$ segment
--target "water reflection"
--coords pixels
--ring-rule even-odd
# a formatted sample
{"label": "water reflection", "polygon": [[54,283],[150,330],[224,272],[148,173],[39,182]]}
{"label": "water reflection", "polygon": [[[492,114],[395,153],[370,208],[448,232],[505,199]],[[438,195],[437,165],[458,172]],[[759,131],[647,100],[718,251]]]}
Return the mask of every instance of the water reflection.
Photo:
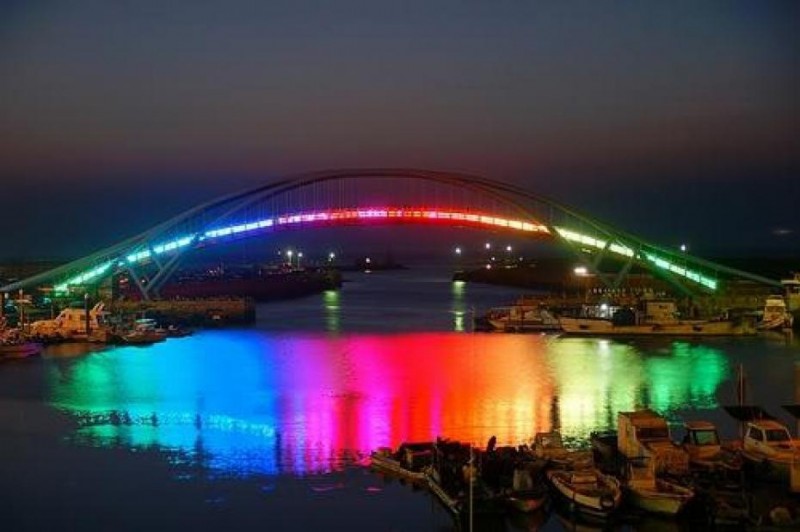
{"label": "water reflection", "polygon": [[210,469],[228,473],[302,474],[338,470],[377,447],[444,436],[483,445],[493,435],[504,445],[529,442],[536,432],[560,428],[568,442],[586,438],[591,430],[614,426],[617,412],[647,405],[661,411],[716,408],[715,393],[731,373],[726,357],[713,346],[674,342],[653,348],[607,340],[530,335],[434,333],[322,335],[300,334],[276,335],[258,331],[209,331],[151,346],[112,349],[77,358],[48,358],[49,402],[77,417],[81,425],[74,438],[97,446],[160,447],[180,451],[186,460],[201,462]]}

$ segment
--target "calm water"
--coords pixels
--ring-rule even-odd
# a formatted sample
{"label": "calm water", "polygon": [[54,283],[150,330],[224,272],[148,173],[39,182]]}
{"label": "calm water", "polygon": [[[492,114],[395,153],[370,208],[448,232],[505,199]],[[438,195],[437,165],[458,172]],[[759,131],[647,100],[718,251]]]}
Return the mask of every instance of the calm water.
{"label": "calm water", "polygon": [[[425,269],[350,275],[342,291],[260,306],[255,327],[209,331],[147,347],[52,346],[41,358],[0,365],[0,527],[7,530],[78,529],[83,530],[196,528],[238,530],[449,530],[450,518],[427,494],[383,479],[363,466],[371,449],[443,436],[483,445],[494,435],[500,444],[528,443],[536,432],[559,428],[570,445],[582,445],[591,430],[614,427],[616,412],[647,405],[671,418],[677,439],[682,420],[706,419],[717,423],[725,437],[735,437],[737,427],[719,405],[733,402],[736,367],[742,363],[748,377],[750,398],[794,427],[794,421],[779,406],[795,402],[800,382],[800,342],[780,334],[744,339],[614,341],[553,336],[469,332],[472,313],[510,302],[520,294],[516,289],[450,283],[447,270]],[[513,518],[504,524],[506,530],[561,530],[565,525],[554,515],[541,519]]]}

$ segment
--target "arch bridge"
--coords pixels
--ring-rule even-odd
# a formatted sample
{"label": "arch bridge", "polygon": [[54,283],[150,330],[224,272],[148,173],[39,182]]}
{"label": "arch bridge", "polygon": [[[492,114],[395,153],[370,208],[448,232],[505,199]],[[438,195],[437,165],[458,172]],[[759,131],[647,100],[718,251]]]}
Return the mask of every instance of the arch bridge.
{"label": "arch bridge", "polygon": [[670,282],[678,292],[688,295],[717,291],[723,281],[738,279],[778,287],[778,281],[736,269],[652,243],[604,223],[565,205],[542,197],[515,185],[474,175],[414,169],[379,168],[331,170],[290,176],[218,198],[190,209],[139,234],[86,256],[40,274],[0,287],[2,294],[47,286],[57,293],[67,293],[71,287],[93,286],[118,273],[129,273],[146,300],[155,297],[186,256],[193,251],[250,237],[265,236],[281,230],[328,226],[385,223],[408,223],[480,228],[518,233],[532,238],[554,241],[570,250],[609,288],[618,288],[633,266],[641,267]]}

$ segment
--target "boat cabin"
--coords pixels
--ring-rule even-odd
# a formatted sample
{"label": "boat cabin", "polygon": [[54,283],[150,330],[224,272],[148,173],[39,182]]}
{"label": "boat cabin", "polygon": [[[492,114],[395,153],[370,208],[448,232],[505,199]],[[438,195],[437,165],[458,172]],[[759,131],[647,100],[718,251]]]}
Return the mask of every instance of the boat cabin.
{"label": "boat cabin", "polygon": [[704,421],[692,421],[685,424],[686,434],[683,441],[683,447],[689,454],[691,462],[700,462],[714,459],[721,453],[721,442],[716,428],[712,423]]}
{"label": "boat cabin", "polygon": [[667,471],[677,473],[682,473],[688,471],[689,461],[689,455],[684,449],[672,440],[666,419],[650,409],[644,409],[630,412],[618,412],[618,447],[621,454],[628,459],[649,459],[653,461],[655,469],[658,473]]}
{"label": "boat cabin", "polygon": [[752,421],[748,423],[744,441],[745,448],[751,447],[756,448],[768,453],[769,448],[791,447],[793,439],[786,426],[776,420],[764,420]]}
{"label": "boat cabin", "polygon": [[87,320],[87,311],[83,308],[70,307],[63,309],[54,319],[34,321],[31,325],[31,332],[33,336],[46,338],[59,337],[68,339],[86,337],[87,323],[90,332],[109,328],[108,312],[104,311],[104,303],[98,303],[89,311]]}
{"label": "boat cabin", "polygon": [[784,289],[784,297],[787,307],[790,312],[800,309],[800,273],[795,273],[792,278],[782,279],[781,283]]}

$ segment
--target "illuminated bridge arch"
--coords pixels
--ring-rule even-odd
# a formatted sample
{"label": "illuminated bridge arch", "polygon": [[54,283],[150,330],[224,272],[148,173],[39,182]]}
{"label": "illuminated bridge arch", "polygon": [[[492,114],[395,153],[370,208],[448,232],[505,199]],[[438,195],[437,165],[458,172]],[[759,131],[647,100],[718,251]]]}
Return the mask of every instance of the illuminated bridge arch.
{"label": "illuminated bridge arch", "polygon": [[[67,292],[69,287],[93,285],[116,273],[129,272],[145,298],[155,296],[188,252],[212,245],[300,226],[385,223],[427,223],[505,230],[556,241],[587,261],[590,269],[609,287],[617,287],[633,265],[645,268],[668,280],[680,291],[687,294],[717,290],[721,278],[740,278],[772,286],[780,286],[779,282],[658,246],[603,223],[564,205],[534,194],[518,186],[482,177],[464,174],[413,169],[342,169],[296,175],[221,197],[188,210],[136,236],[54,269],[0,288],[3,294],[51,284],[56,292]],[[139,270],[146,267],[151,273],[146,284],[139,283]],[[617,271],[609,274],[608,258]]]}

